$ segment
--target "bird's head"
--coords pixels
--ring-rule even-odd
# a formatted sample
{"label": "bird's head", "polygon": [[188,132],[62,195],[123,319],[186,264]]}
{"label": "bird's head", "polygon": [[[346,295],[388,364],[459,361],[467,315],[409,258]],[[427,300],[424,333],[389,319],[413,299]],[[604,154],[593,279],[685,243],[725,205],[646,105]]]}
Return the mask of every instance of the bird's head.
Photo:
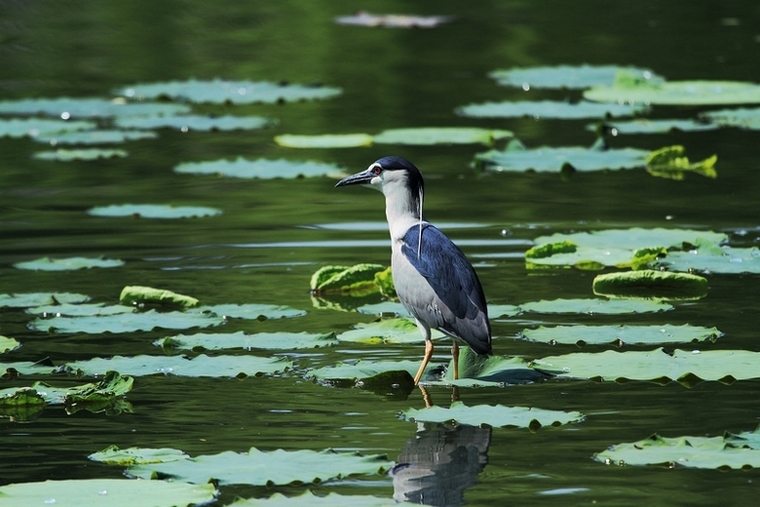
{"label": "bird's head", "polygon": [[387,198],[402,200],[416,200],[421,198],[424,190],[424,183],[420,171],[409,161],[399,156],[388,156],[375,161],[365,170],[342,179],[335,185],[336,187],[359,184],[370,186],[384,193]]}

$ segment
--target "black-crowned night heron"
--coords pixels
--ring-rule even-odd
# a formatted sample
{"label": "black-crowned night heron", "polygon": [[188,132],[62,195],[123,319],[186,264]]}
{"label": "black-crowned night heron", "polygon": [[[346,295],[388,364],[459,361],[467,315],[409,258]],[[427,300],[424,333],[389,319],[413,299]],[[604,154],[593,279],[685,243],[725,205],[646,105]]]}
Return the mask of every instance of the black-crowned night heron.
{"label": "black-crowned night heron", "polygon": [[337,183],[336,187],[357,184],[368,185],[382,192],[386,200],[386,214],[392,242],[391,268],[397,295],[404,306],[415,319],[425,341],[425,355],[414,380],[417,385],[433,353],[430,329],[436,329],[453,338],[453,378],[458,379],[458,341],[463,341],[480,355],[491,353],[491,332],[484,293],[480,282],[473,268],[460,249],[435,227],[423,218],[424,181],[420,172],[409,160],[395,156],[380,158],[363,171],[345,178]]}

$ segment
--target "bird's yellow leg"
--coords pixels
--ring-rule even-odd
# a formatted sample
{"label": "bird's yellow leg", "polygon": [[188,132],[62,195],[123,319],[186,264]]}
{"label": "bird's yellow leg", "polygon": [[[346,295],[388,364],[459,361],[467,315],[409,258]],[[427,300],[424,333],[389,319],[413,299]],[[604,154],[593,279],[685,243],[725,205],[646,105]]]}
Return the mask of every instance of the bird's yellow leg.
{"label": "bird's yellow leg", "polygon": [[458,381],[459,375],[458,371],[459,357],[459,347],[456,341],[454,339],[451,351],[453,360],[453,379]]}
{"label": "bird's yellow leg", "polygon": [[434,349],[433,345],[431,340],[426,340],[425,345],[425,354],[421,365],[414,379],[414,384],[418,385],[423,373],[429,362],[432,356]]}
{"label": "bird's yellow leg", "polygon": [[432,399],[428,391],[424,386],[420,385],[418,386],[421,392],[423,399],[426,408],[431,408],[433,405]]}

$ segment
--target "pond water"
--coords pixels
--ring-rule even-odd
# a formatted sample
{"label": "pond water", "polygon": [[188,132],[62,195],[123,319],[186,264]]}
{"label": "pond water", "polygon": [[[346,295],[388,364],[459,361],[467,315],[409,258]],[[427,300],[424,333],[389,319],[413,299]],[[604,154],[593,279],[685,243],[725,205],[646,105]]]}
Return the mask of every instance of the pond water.
{"label": "pond water", "polygon": [[[395,153],[414,161],[426,177],[426,215],[462,247],[477,269],[489,302],[500,305],[561,298],[594,298],[590,284],[599,271],[573,269],[527,269],[523,255],[538,236],[592,230],[666,227],[726,233],[731,247],[759,246],[757,131],[735,129],[620,136],[610,140],[614,147],[656,148],[682,144],[693,161],[718,154],[716,180],[689,173],[683,181],[655,178],[643,170],[579,172],[569,177],[539,172],[481,173],[470,165],[481,145],[383,146],[302,150],[277,146],[273,136],[380,132],[389,128],[463,126],[511,130],[527,146],[590,146],[596,140],[585,120],[459,117],[453,111],[464,104],[509,100],[581,100],[581,91],[499,87],[487,74],[496,69],[550,65],[616,65],[648,68],[670,80],[756,80],[760,32],[760,7],[749,1],[707,2],[444,2],[415,6],[417,14],[454,16],[454,20],[429,29],[368,28],[335,24],[334,17],[355,12],[355,2],[76,1],[0,1],[0,98],[111,97],[112,90],[140,83],[190,79],[268,80],[341,87],[344,94],[332,99],[283,104],[197,105],[197,114],[258,115],[278,120],[265,129],[201,132],[160,129],[157,138],[107,146],[129,151],[125,158],[62,162],[31,158],[45,146],[29,138],[0,137],[0,293],[67,292],[86,294],[93,302],[115,304],[124,285],[146,285],[191,295],[206,305],[255,303],[281,305],[305,311],[304,317],[261,320],[232,319],[210,332],[343,332],[375,316],[316,307],[308,289],[311,275],[322,266],[390,262],[381,195],[362,188],[333,189],[336,178],[244,179],[174,173],[176,164],[238,157],[322,161],[355,173],[382,156]],[[333,347],[294,351],[234,350],[206,354],[289,358],[295,366],[284,373],[243,378],[198,378],[163,375],[138,376],[127,398],[133,409],[110,415],[83,410],[70,415],[59,405],[48,406],[29,422],[0,417],[0,485],[62,479],[121,478],[125,468],[90,461],[87,456],[106,447],[172,447],[194,456],[228,451],[326,449],[385,455],[393,462],[412,462],[436,449],[457,449],[439,463],[436,478],[416,483],[399,474],[354,475],[313,485],[221,486],[217,505],[229,505],[235,497],[264,498],[278,492],[292,497],[306,491],[399,498],[435,505],[543,505],[548,504],[749,505],[758,499],[758,470],[606,465],[592,458],[612,445],[642,440],[655,433],[667,437],[713,437],[756,430],[760,419],[758,379],[707,381],[688,387],[677,382],[557,380],[499,387],[460,388],[462,403],[531,407],[584,414],[582,422],[537,429],[440,425],[405,421],[399,413],[426,405],[419,389],[407,394],[323,385],[305,376],[307,370],[351,360],[420,360],[423,344],[377,345],[342,342]],[[674,302],[671,311],[625,315],[529,314],[493,319],[494,353],[529,360],[577,352],[648,351],[657,346],[551,345],[517,339],[522,330],[539,326],[596,324],[716,326],[723,334],[717,341],[664,346],[668,350],[758,350],[758,274],[707,274],[708,294],[699,300]],[[2,363],[48,359],[56,365],[99,357],[165,354],[153,341],[177,333],[163,329],[125,333],[39,332],[29,328],[34,317],[20,308],[1,308],[0,334],[17,339],[22,347],[0,355]],[[91,207],[125,203],[209,206],[223,210],[218,216],[170,220],[90,216]],[[80,257],[123,259],[123,267],[57,271],[24,271],[13,264],[45,257]],[[94,380],[47,374],[0,380],[0,390],[43,381],[65,386]],[[654,106],[647,117],[691,119],[712,107]],[[373,13],[403,13],[412,5],[382,0],[371,4]],[[434,404],[449,407],[453,388],[433,385],[428,390]],[[440,346],[433,360],[448,362],[448,347]]]}

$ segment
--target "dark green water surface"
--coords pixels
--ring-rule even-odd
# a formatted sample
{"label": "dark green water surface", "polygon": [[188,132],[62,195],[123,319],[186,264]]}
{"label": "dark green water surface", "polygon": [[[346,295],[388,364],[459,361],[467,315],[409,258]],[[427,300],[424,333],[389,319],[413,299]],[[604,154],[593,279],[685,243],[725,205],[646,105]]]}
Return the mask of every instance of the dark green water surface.
{"label": "dark green water surface", "polygon": [[[681,143],[695,161],[717,153],[718,179],[689,175],[683,182],[654,178],[642,170],[580,173],[565,182],[556,174],[525,173],[480,175],[469,164],[482,148],[476,145],[420,147],[382,145],[353,149],[301,150],[278,147],[272,139],[277,134],[377,133],[385,129],[421,126],[473,126],[510,129],[528,146],[590,145],[595,141],[584,120],[476,119],[457,117],[452,110],[466,103],[507,100],[581,99],[579,91],[523,90],[497,86],[486,74],[493,69],[539,65],[611,64],[647,67],[669,79],[759,80],[760,8],[756,2],[444,1],[435,3],[319,1],[231,2],[183,1],[0,1],[0,99],[109,96],[112,89],[136,83],[191,78],[319,83],[344,88],[344,95],[331,100],[293,104],[207,107],[209,112],[268,116],[280,120],[274,128],[251,131],[191,133],[162,130],[158,139],[128,143],[129,157],[91,162],[48,162],[30,158],[41,146],[32,140],[0,138],[0,293],[55,291],[85,293],[98,302],[115,302],[124,285],[149,285],[195,296],[206,304],[259,303],[288,305],[309,313],[297,319],[231,322],[222,331],[342,332],[372,316],[314,308],[308,289],[311,274],[324,264],[390,263],[381,194],[360,188],[333,189],[333,178],[250,180],[174,174],[178,163],[241,157],[325,161],[355,173],[383,155],[399,154],[415,162],[426,177],[426,213],[431,222],[480,225],[444,229],[475,263],[489,301],[501,305],[544,299],[590,297],[594,273],[572,269],[527,271],[522,255],[539,234],[617,227],[680,227],[726,232],[733,246],[751,247],[760,244],[758,134],[735,129],[616,138],[615,145],[650,149]],[[193,455],[259,449],[355,450],[397,459],[419,427],[398,417],[401,411],[425,406],[418,390],[405,399],[381,396],[366,390],[324,387],[301,377],[304,369],[350,358],[420,359],[423,346],[343,345],[292,356],[298,368],[281,376],[239,379],[194,379],[158,376],[138,377],[128,398],[135,412],[113,416],[48,407],[29,424],[0,419],[0,485],[55,479],[121,477],[122,469],[89,461],[86,456],[107,446],[174,447]],[[585,413],[584,422],[560,427],[480,430],[489,461],[460,497],[453,493],[442,504],[509,505],[754,505],[760,494],[758,470],[706,470],[660,467],[607,466],[591,458],[613,444],[641,440],[656,432],[664,436],[712,436],[754,430],[760,421],[760,384],[754,379],[732,383],[703,382],[689,389],[678,383],[571,381],[461,390],[464,403],[516,405]],[[709,275],[709,295],[698,302],[675,303],[675,311],[629,317],[629,323],[715,326],[726,334],[716,342],[693,347],[758,350],[758,275]],[[35,361],[48,356],[57,363],[94,357],[162,353],[151,342],[170,333],[46,335],[26,328],[31,317],[19,309],[0,309],[0,334],[18,339],[24,346],[1,357],[2,361]],[[219,207],[219,217],[179,220],[97,218],[85,214],[93,205],[157,203]],[[433,29],[404,30],[339,26],[332,19],[359,10],[454,15],[455,21]],[[578,347],[529,343],[514,336],[533,321],[494,320],[494,353],[535,358],[578,351]],[[102,256],[126,260],[125,267],[48,273],[15,269],[12,264],[40,257]],[[316,493],[394,495],[392,476],[360,476],[312,487]],[[307,486],[260,488],[223,486],[219,506],[236,497],[266,497],[277,491],[296,496]],[[651,118],[694,118],[702,108],[653,108]],[[556,324],[612,323],[612,319],[567,315],[544,320]],[[452,391],[443,387],[430,389],[434,403],[448,406]],[[430,426],[425,430],[431,439],[453,431]],[[447,347],[439,347],[435,360],[447,360]],[[333,227],[359,221],[373,227]],[[0,379],[0,388],[18,384]]]}

